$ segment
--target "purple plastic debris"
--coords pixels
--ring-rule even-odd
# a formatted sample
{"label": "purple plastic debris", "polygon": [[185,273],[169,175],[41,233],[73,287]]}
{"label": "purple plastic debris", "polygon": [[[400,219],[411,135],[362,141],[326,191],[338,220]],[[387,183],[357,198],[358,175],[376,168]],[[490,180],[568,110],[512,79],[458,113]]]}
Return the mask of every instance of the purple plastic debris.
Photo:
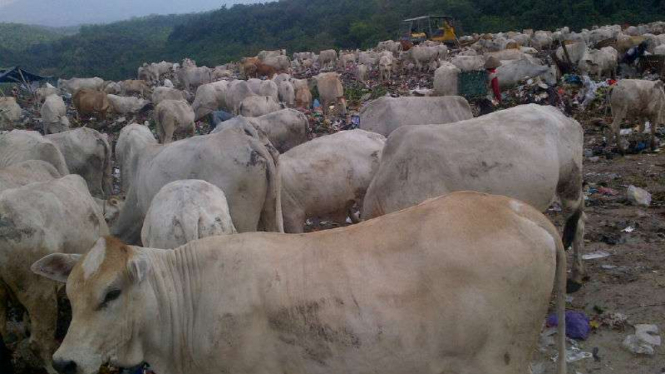
{"label": "purple plastic debris", "polygon": [[[566,334],[570,339],[586,340],[589,334],[590,330],[589,318],[582,312],[574,311],[566,311],[565,315],[566,321]],[[558,320],[555,314],[551,314],[547,319],[546,323],[548,327],[558,326]]]}

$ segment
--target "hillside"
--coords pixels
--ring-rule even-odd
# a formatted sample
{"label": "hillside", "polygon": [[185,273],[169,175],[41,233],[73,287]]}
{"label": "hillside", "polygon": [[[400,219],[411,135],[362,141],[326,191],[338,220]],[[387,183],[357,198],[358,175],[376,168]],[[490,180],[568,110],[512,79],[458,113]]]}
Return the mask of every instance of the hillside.
{"label": "hillside", "polygon": [[381,40],[397,37],[400,19],[426,14],[448,14],[460,19],[465,32],[494,32],[527,28],[546,29],[568,26],[578,29],[596,24],[648,22],[665,18],[665,2],[658,0],[564,0],[558,1],[540,0],[282,0],[263,4],[239,5],[201,14],[144,17],[105,25],[82,27],[78,34],[53,40],[42,40],[26,49],[16,49],[20,42],[14,41],[5,46],[0,42],[0,66],[18,64],[45,74],[63,76],[98,76],[108,79],[122,79],[134,76],[137,67],[146,61],[179,60],[185,57],[191,57],[201,64],[212,66],[266,49],[286,48],[290,51],[312,50],[316,51],[327,48],[358,48],[370,46]]}
{"label": "hillside", "polygon": [[66,36],[75,34],[78,28],[74,27],[66,28],[54,28],[13,23],[0,23],[0,48],[17,51],[24,50],[36,44],[52,42]]}

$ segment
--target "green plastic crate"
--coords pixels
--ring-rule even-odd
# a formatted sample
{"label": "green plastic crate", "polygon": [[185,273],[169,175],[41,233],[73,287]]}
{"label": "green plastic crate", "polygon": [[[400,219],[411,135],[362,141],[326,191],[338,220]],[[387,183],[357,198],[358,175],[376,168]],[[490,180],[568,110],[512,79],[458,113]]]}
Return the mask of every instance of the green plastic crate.
{"label": "green plastic crate", "polygon": [[488,73],[485,69],[480,71],[474,71],[460,72],[458,78],[458,94],[468,99],[478,99],[486,97],[488,92]]}

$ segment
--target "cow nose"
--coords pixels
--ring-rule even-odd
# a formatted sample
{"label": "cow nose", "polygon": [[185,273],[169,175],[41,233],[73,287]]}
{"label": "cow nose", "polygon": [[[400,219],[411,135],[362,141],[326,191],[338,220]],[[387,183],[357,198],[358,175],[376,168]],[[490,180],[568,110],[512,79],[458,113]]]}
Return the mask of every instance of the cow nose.
{"label": "cow nose", "polygon": [[77,370],[77,365],[74,361],[68,360],[54,360],[53,363],[53,368],[60,374],[76,374]]}

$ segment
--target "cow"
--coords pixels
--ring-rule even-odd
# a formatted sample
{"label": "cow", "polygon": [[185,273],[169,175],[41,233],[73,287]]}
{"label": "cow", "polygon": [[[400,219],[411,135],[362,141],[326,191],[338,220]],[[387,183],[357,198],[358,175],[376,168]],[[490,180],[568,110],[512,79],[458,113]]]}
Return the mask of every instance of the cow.
{"label": "cow", "polygon": [[30,329],[29,346],[48,371],[53,372],[51,358],[58,345],[55,339],[55,334],[58,315],[57,289],[52,282],[46,282],[30,272],[30,265],[43,256],[55,253],[83,253],[89,249],[100,236],[108,235],[108,228],[97,206],[88,192],[85,181],[79,175],[69,175],[58,179],[31,183],[21,187],[10,189],[0,192],[0,214],[2,224],[0,226],[0,283],[2,287],[0,294],[0,334],[6,338],[7,306],[9,296],[24,307],[30,319]]}
{"label": "cow", "polygon": [[361,204],[365,193],[378,167],[385,141],[385,136],[363,130],[357,129],[320,137],[295,147],[280,156],[282,179],[282,206],[285,232],[296,233],[303,233],[303,226],[307,218],[329,218],[339,224],[344,224],[349,216],[354,222],[358,222],[352,211],[354,205]]}
{"label": "cow", "polygon": [[444,125],[402,126],[388,137],[379,168],[367,191],[362,208],[362,219],[369,219],[415,205],[427,199],[460,190],[471,190],[504,195],[519,199],[544,212],[556,198],[560,200],[566,221],[564,236],[566,248],[572,243],[575,252],[570,290],[580,287],[584,273],[582,261],[584,222],[584,196],[582,189],[583,132],[580,124],[553,107],[531,104],[520,106],[472,119]]}
{"label": "cow", "polygon": [[617,71],[618,52],[612,47],[605,47],[599,50],[591,49],[587,50],[587,51],[580,61],[579,66],[580,71],[583,73],[596,76],[597,80],[601,80],[603,76],[610,78],[616,77]]}
{"label": "cow", "polygon": [[175,181],[167,184],[159,190],[153,199],[147,212],[141,231],[141,240],[143,245],[151,248],[172,249],[197,239],[216,235],[235,234],[236,230],[232,222],[227,201],[223,191],[216,186],[202,180],[191,179]]}
{"label": "cow", "polygon": [[114,225],[120,213],[124,206],[124,200],[117,197],[111,197],[107,199],[102,199],[93,197],[106,222],[108,226]]}
{"label": "cow", "polygon": [[279,101],[279,91],[277,83],[271,80],[263,80],[254,78],[248,80],[247,83],[253,93],[259,96],[267,96],[272,98],[276,101]]}
{"label": "cow", "polygon": [[246,118],[242,116],[238,116],[232,119],[223,122],[216,127],[211,133],[215,133],[219,132],[226,128],[231,127],[250,125],[266,135],[271,144],[281,153],[285,153],[292,148],[308,141],[308,119],[304,114],[296,110],[290,109],[283,109],[259,117],[251,118]]}
{"label": "cow", "polygon": [[200,85],[197,90],[194,101],[192,104],[192,108],[195,114],[195,120],[200,120],[204,117],[216,111],[224,105],[224,96],[228,87],[228,82],[224,81],[219,81]]}
{"label": "cow", "polygon": [[121,90],[121,95],[126,96],[130,96],[136,94],[140,95],[142,97],[147,97],[150,93],[150,88],[145,81],[141,80],[126,80],[119,83]]}
{"label": "cow", "polygon": [[156,87],[153,91],[151,98],[152,104],[156,106],[162,101],[167,100],[186,100],[187,98],[185,94],[181,91],[174,88],[164,87]]}
{"label": "cow", "polygon": [[132,124],[123,127],[119,134],[115,149],[116,165],[120,166],[121,176],[121,191],[127,193],[135,178],[133,172],[138,169],[139,157],[147,148],[158,144],[152,133],[147,126],[139,124]]}
{"label": "cow", "polygon": [[366,84],[369,78],[369,71],[368,67],[364,64],[358,64],[356,67],[356,79],[360,82],[364,84]]}
{"label": "cow", "polygon": [[73,104],[77,111],[79,117],[86,115],[87,116],[99,116],[104,119],[113,112],[113,107],[107,96],[104,92],[94,90],[86,88],[82,88],[73,95]]}
{"label": "cow", "polygon": [[569,43],[564,43],[566,49],[568,53],[566,54],[564,50],[563,51],[564,46],[558,47],[556,51],[556,56],[559,61],[563,61],[572,65],[577,66],[586,53],[587,49],[587,44],[583,41],[579,41],[568,44]]}
{"label": "cow", "polygon": [[121,115],[129,114],[133,114],[138,113],[153,107],[151,102],[147,100],[141,98],[130,96],[119,96],[112,94],[107,94],[107,97],[110,102],[114,112]]}
{"label": "cow", "polygon": [[402,126],[408,126],[430,124],[445,124],[474,118],[470,106],[464,98],[457,96],[448,96],[444,97],[401,97],[397,98],[387,97],[382,97],[367,104],[360,112],[360,128],[369,131],[375,132],[387,137],[395,130]]}
{"label": "cow", "polygon": [[618,150],[623,154],[626,150],[620,140],[620,128],[624,119],[641,119],[640,124],[640,132],[643,132],[645,126],[643,120],[647,119],[651,122],[650,137],[650,146],[651,150],[655,150],[656,146],[655,133],[657,126],[665,124],[665,98],[664,85],[662,81],[653,81],[629,79],[622,79],[613,87],[610,93],[610,101],[613,117],[613,121],[611,127]]}
{"label": "cow", "polygon": [[16,123],[20,120],[22,113],[21,108],[14,97],[0,97],[0,130],[11,130]]}
{"label": "cow", "polygon": [[456,55],[451,61],[452,64],[462,71],[473,71],[484,70],[485,60],[483,56],[475,55],[468,56],[464,55]]}
{"label": "cow", "polygon": [[422,71],[429,67],[430,63],[436,60],[439,54],[439,49],[434,46],[428,46],[416,45],[409,51],[413,60],[416,64],[416,68],[420,71]]}
{"label": "cow", "polygon": [[313,78],[316,87],[317,87],[324,115],[328,115],[331,105],[335,105],[336,108],[341,114],[346,115],[346,101],[344,98],[344,90],[339,74],[333,72],[328,73],[321,73]]}
{"label": "cow", "polygon": [[549,85],[555,85],[557,81],[557,71],[555,65],[547,66],[538,64],[527,58],[523,58],[519,60],[505,61],[496,70],[496,76],[498,80],[500,88],[509,88],[517,85],[521,82],[528,79],[540,77]]}
{"label": "cow", "polygon": [[295,93],[295,108],[303,108],[307,109],[311,108],[312,102],[313,101],[312,94],[309,87],[308,81],[304,79],[301,80],[295,79],[292,82],[294,87]]}
{"label": "cow", "polygon": [[38,98],[40,103],[41,103],[49,96],[55,94],[57,95],[60,94],[59,90],[55,87],[49,83],[46,83],[45,85],[41,87],[36,90],[36,94]]}
{"label": "cow", "polygon": [[443,96],[454,96],[458,95],[458,89],[459,75],[461,71],[458,67],[449,62],[444,61],[440,67],[435,70],[433,86],[436,95]]}
{"label": "cow", "polygon": [[155,109],[154,115],[157,131],[157,136],[160,143],[165,144],[170,143],[175,135],[177,138],[189,132],[193,136],[196,130],[195,123],[195,114],[192,108],[186,101],[178,100],[164,100],[157,105]]}
{"label": "cow", "polygon": [[55,168],[52,164],[41,160],[28,160],[0,169],[0,192],[9,189],[21,187],[30,183],[37,182],[44,182],[59,178],[62,176]]}
{"label": "cow", "polygon": [[394,63],[394,59],[390,56],[382,56],[379,61],[379,73],[380,81],[385,82],[390,81],[391,79],[393,68]]}
{"label": "cow", "polygon": [[57,86],[61,91],[71,93],[69,94],[75,95],[78,90],[85,89],[96,91],[102,91],[104,87],[104,79],[97,77],[92,78],[73,78],[68,80],[64,79],[58,79]]}
{"label": "cow", "polygon": [[49,163],[54,166],[59,173],[63,176],[70,173],[63,155],[55,144],[35,131],[13,130],[5,134],[0,134],[0,168],[4,168],[28,160],[41,160]]}
{"label": "cow", "polygon": [[255,95],[246,97],[241,103],[238,110],[238,114],[247,117],[258,117],[283,109],[281,105],[277,101],[271,97],[267,96],[260,96]]}
{"label": "cow", "polygon": [[559,374],[565,373],[565,255],[556,228],[540,212],[512,198],[461,191],[394,214],[344,228],[302,235],[264,234],[227,235],[205,238],[170,251],[128,246],[111,237],[100,238],[85,256],[54,254],[39,260],[30,268],[36,273],[59,282],[65,282],[73,313],[72,323],[53,361],[57,368],[79,374],[94,374],[104,362],[129,368],[147,361],[157,373],[344,373],[444,373],[458,367],[459,372],[494,374],[530,372],[530,362],[555,288],[558,323]]}
{"label": "cow", "polygon": [[223,109],[234,114],[238,114],[238,112],[240,105],[245,98],[256,95],[251,89],[247,82],[243,80],[234,80],[229,83],[227,88],[224,94],[224,98],[223,102],[224,104]]}
{"label": "cow", "polygon": [[68,169],[70,173],[77,174],[83,177],[92,196],[100,198],[109,198],[112,194],[112,167],[111,163],[112,151],[108,141],[107,135],[86,127],[44,136],[58,147],[64,158]]}
{"label": "cow", "polygon": [[332,49],[328,49],[330,50],[325,50],[320,52],[319,55],[319,62],[321,69],[327,68],[328,69],[333,69],[337,62],[338,54],[337,56],[337,51],[336,51]]}
{"label": "cow", "polygon": [[124,206],[116,223],[111,229],[111,233],[128,243],[136,244],[140,242],[140,232],[143,220],[153,198],[163,186],[172,181],[186,179],[200,179],[214,184],[225,192],[229,205],[233,222],[238,232],[245,232],[261,230],[270,231],[283,231],[281,207],[280,184],[278,177],[277,152],[269,149],[253,127],[249,126],[244,130],[233,128],[224,130],[218,133],[190,138],[162,146],[154,146],[146,147],[139,143],[142,149],[132,151],[139,160],[135,169],[128,172],[133,178]]}
{"label": "cow", "polygon": [[284,80],[286,81],[281,81],[278,85],[278,92],[279,100],[285,104],[286,106],[291,108],[295,106],[296,99],[295,94],[295,89],[292,82],[288,80]]}
{"label": "cow", "polygon": [[55,94],[47,96],[41,107],[40,111],[43,127],[44,134],[51,134],[66,131],[69,129],[70,125],[67,115],[67,108],[62,97]]}
{"label": "cow", "polygon": [[182,67],[177,71],[177,76],[179,81],[186,91],[190,91],[192,88],[196,88],[201,85],[206,83],[210,83],[212,79],[211,69],[207,67],[197,67],[193,61],[189,60],[190,62],[183,61]]}

